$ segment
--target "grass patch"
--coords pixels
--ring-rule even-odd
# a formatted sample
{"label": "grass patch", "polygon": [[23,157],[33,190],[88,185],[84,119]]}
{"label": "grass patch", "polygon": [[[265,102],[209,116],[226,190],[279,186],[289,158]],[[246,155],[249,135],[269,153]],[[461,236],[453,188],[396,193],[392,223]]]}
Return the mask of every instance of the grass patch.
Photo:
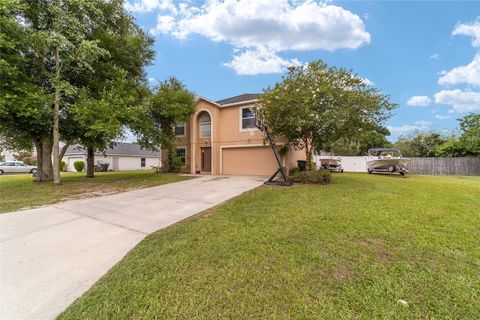
{"label": "grass patch", "polygon": [[85,178],[85,173],[61,173],[62,185],[56,185],[52,183],[34,183],[30,175],[9,175],[0,177],[0,213],[9,212],[58,202],[69,199],[91,197],[121,192],[136,189],[150,187],[173,182],[181,181],[190,178],[188,177],[170,174],[157,174],[150,171],[123,171],[121,172],[115,172],[95,173],[96,178]]}
{"label": "grass patch", "polygon": [[[480,319],[480,178],[411,176],[405,179],[401,177],[360,174],[338,174],[333,176],[333,184],[325,186],[297,185],[290,187],[261,187],[184,222],[150,235],[134,249],[90,290],[66,310],[58,319],[401,319]],[[399,300],[406,300],[408,305],[402,305]]]}

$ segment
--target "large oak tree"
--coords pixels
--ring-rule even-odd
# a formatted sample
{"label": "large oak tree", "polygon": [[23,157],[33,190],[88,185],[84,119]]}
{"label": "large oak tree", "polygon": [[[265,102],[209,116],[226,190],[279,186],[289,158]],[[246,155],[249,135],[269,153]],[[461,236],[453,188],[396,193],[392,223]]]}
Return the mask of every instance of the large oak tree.
{"label": "large oak tree", "polygon": [[0,4],[1,63],[2,73],[0,105],[0,138],[11,148],[30,148],[33,143],[37,148],[39,170],[36,181],[52,181],[54,174],[58,183],[58,165],[52,166],[52,148],[55,162],[59,162],[61,155],[58,149],[58,141],[60,137],[68,143],[81,142],[92,148],[102,149],[116,136],[120,135],[129,113],[127,109],[140,104],[139,87],[146,85],[144,67],[153,59],[152,40],[136,25],[134,19],[125,13],[120,0],[30,1],[6,0]]}

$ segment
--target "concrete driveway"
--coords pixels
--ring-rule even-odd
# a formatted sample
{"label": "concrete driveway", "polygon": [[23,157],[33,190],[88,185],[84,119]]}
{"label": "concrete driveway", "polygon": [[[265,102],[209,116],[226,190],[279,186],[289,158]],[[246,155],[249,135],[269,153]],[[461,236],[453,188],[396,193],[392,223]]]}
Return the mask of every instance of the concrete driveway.
{"label": "concrete driveway", "polygon": [[96,198],[69,201],[45,207],[0,215],[0,319],[52,319],[86,291],[130,250],[149,233],[168,226],[218,204],[262,184],[263,178],[246,177],[204,176],[196,179]]}

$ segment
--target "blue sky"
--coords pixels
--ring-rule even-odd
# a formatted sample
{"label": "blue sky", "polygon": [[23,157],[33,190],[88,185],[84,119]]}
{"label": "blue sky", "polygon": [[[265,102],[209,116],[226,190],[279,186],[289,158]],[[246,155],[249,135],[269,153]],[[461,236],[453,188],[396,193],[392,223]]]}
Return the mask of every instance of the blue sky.
{"label": "blue sky", "polygon": [[214,100],[245,93],[259,92],[280,80],[285,66],[322,59],[331,65],[349,68],[374,86],[391,95],[391,100],[400,106],[387,124],[392,133],[390,141],[416,130],[453,130],[457,125],[457,119],[469,112],[480,112],[480,2],[447,2],[392,2],[382,1],[368,2],[334,1],[327,2],[274,0],[250,1],[245,0],[205,1],[131,0],[126,5],[141,27],[155,36],[156,60],[147,70],[152,84],[171,75],[176,76],[197,94]]}

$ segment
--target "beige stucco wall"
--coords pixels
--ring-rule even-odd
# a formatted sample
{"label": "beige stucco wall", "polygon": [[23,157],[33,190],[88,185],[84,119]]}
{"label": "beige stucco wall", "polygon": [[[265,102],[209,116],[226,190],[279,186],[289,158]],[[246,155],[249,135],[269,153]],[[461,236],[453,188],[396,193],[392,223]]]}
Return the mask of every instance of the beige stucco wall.
{"label": "beige stucco wall", "polygon": [[[222,174],[222,150],[234,146],[245,148],[246,147],[256,147],[269,145],[264,139],[264,135],[258,128],[241,130],[241,109],[245,107],[255,107],[251,104],[246,104],[228,107],[220,107],[206,100],[200,99],[195,106],[195,112],[190,118],[187,124],[185,137],[176,137],[176,147],[185,147],[187,151],[187,164],[190,172],[194,173],[201,168],[201,147],[211,147],[212,157],[212,175]],[[210,139],[204,139],[199,137],[199,124],[198,117],[203,112],[207,112],[211,115],[212,134]],[[296,160],[303,159],[302,153],[291,150],[285,156],[282,161],[287,168],[297,165]],[[287,139],[277,138],[276,141],[277,146],[283,146]],[[256,157],[260,154],[266,157],[267,153],[252,152],[252,156]],[[257,160],[271,162],[271,158],[259,159]]]}
{"label": "beige stucco wall", "polygon": [[295,150],[294,148],[290,148],[288,152],[287,153],[285,161],[285,165],[287,169],[288,170],[293,167],[298,167],[297,160],[305,160],[306,158],[305,151],[303,150]]}

